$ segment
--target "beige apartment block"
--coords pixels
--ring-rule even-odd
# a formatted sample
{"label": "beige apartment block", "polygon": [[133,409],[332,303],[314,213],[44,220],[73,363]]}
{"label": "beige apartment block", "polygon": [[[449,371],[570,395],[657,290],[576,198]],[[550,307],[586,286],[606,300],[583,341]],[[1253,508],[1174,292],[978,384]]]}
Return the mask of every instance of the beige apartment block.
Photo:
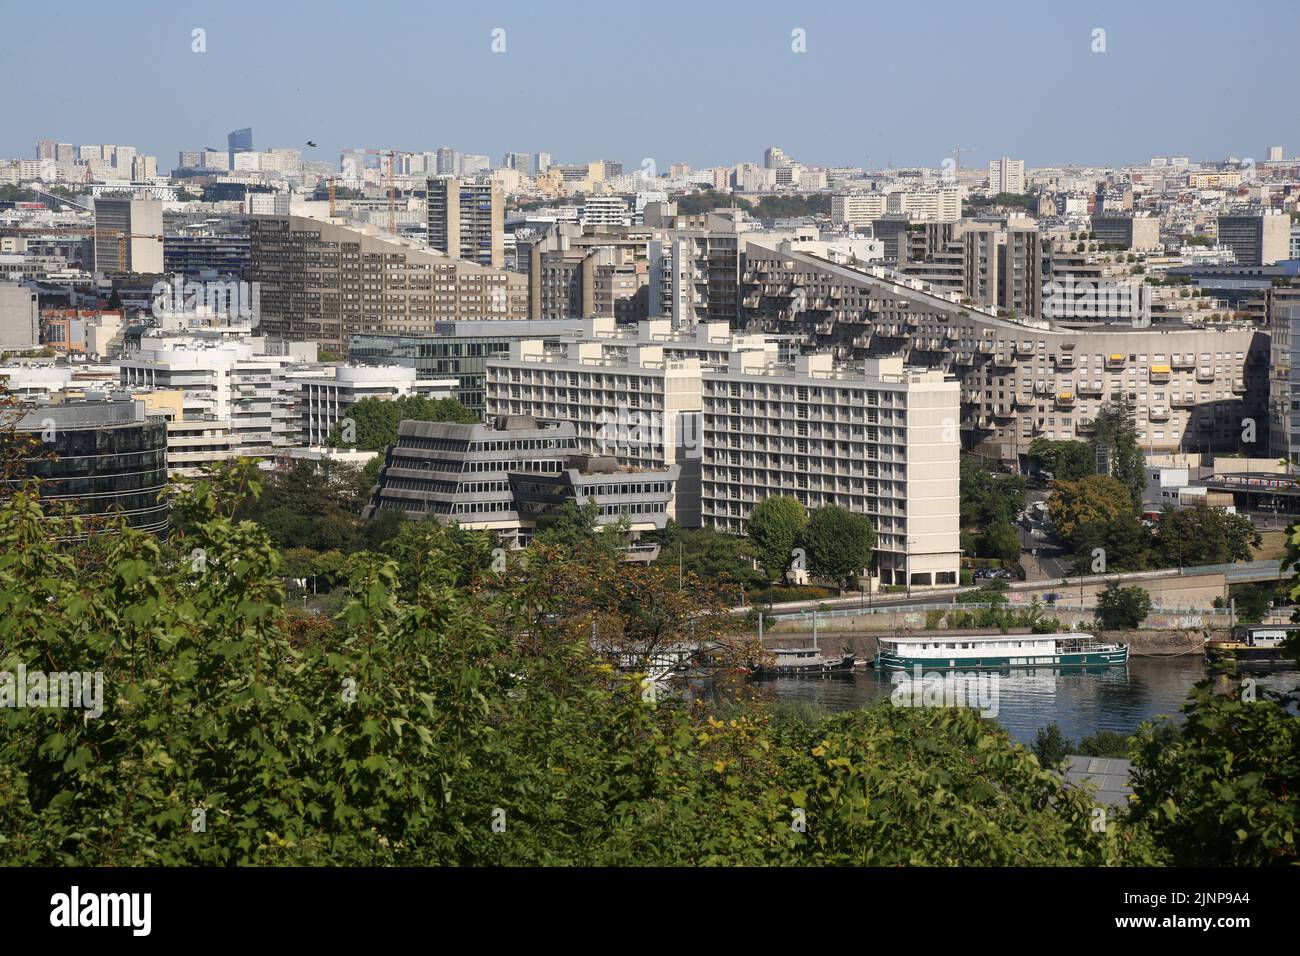
{"label": "beige apartment block", "polygon": [[905,368],[902,358],[868,359],[862,367],[836,368],[829,354],[798,356],[792,366],[770,362],[760,352],[736,352],[728,366],[704,373],[704,450],[701,489],[704,525],[743,535],[754,506],[769,497],[787,494],[812,509],[834,505],[870,517],[877,536],[873,574],[880,584],[956,585],[960,563],[959,526],[959,384],[942,372]]}
{"label": "beige apartment block", "polygon": [[358,229],[304,217],[259,215],[250,218],[251,280],[260,283],[260,332],[274,338],[316,341],[338,352],[345,351],[350,334],[365,332],[415,334],[435,332],[436,323],[469,320],[528,318],[528,283],[523,275],[448,257],[369,226]]}

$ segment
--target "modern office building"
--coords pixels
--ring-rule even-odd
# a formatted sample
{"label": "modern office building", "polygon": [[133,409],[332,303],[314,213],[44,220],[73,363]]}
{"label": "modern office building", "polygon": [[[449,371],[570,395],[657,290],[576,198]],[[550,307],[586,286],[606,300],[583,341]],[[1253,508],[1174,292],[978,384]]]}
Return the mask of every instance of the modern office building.
{"label": "modern office building", "polygon": [[490,181],[470,181],[448,176],[440,176],[427,179],[427,240],[430,247],[447,255],[497,269],[504,268],[504,209],[502,195],[498,186]]}
{"label": "modern office building", "polygon": [[505,548],[527,545],[538,521],[570,499],[580,504],[594,499],[600,510],[599,524],[608,525],[626,517],[633,532],[665,527],[677,472],[670,468],[635,472],[579,455],[572,424],[521,417],[501,417],[492,426],[406,421],[400,423],[397,443],[387,449],[377,485],[362,516],[367,519],[380,510],[396,509],[416,520],[430,519],[471,529],[495,531]]}
{"label": "modern office building", "polygon": [[107,192],[94,197],[95,222],[94,269],[102,273],[132,273],[155,274],[164,271],[164,254],[162,204],[159,200],[131,192]]}
{"label": "modern office building", "polygon": [[527,283],[523,276],[434,253],[413,242],[397,239],[371,225],[357,229],[295,216],[253,216],[250,222],[251,280],[260,283],[261,323],[258,330],[269,336],[293,341],[312,340],[342,352],[354,333],[432,334],[439,323],[467,320],[525,319],[528,315]]}
{"label": "modern office building", "polygon": [[1291,220],[1285,213],[1271,210],[1262,210],[1218,216],[1218,236],[1220,244],[1231,249],[1235,255],[1238,265],[1270,265],[1289,257],[1290,249]]}
{"label": "modern office building", "polygon": [[72,505],[75,513],[99,526],[121,515],[132,529],[166,536],[169,526],[169,507],[162,494],[167,484],[167,432],[164,418],[147,414],[143,403],[131,401],[61,403],[31,408],[14,425],[15,434],[42,441],[40,455],[26,458],[21,473],[41,477],[41,500]]}
{"label": "modern office building", "polygon": [[246,128],[233,131],[228,134],[228,148],[227,152],[228,164],[227,168],[233,170],[237,168],[236,154],[252,152],[254,149],[252,128]]}

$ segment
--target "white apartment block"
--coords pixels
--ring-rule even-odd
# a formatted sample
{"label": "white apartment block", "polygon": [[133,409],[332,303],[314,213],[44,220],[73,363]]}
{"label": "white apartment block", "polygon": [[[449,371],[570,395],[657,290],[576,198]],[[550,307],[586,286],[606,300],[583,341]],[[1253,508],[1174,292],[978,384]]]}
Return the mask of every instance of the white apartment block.
{"label": "white apartment block", "polygon": [[874,574],[882,584],[908,583],[920,586],[957,583],[959,562],[958,476],[960,385],[942,372],[906,369],[901,359],[870,360],[857,369],[835,369],[829,355],[797,357],[793,365],[779,363],[777,345],[757,337],[727,335],[725,324],[717,323],[695,339],[642,322],[637,337],[589,335],[549,352],[541,341],[514,342],[510,356],[487,362],[487,418],[521,415],[571,422],[581,451],[612,456],[624,468],[644,470],[681,466],[671,517],[686,526],[710,525],[731,533],[743,533],[753,506],[766,497],[788,493],[812,508],[834,504],[870,516],[879,536]]}
{"label": "white apartment block", "polygon": [[857,229],[869,227],[874,219],[882,217],[888,209],[888,194],[881,192],[846,192],[835,194],[832,198],[832,222],[836,225],[842,225]]}
{"label": "white apartment block", "polygon": [[181,422],[228,422],[238,455],[264,459],[296,443],[299,421],[297,407],[298,385],[292,371],[301,362],[295,357],[258,354],[254,341],[223,340],[194,335],[164,334],[144,337],[138,351],[113,363],[119,370],[120,384],[128,388],[179,390],[183,398]]}
{"label": "white apartment block", "polygon": [[417,380],[415,368],[402,366],[329,366],[298,378],[301,421],[298,435],[299,443],[308,447],[324,445],[334,428],[347,416],[348,409],[357,402],[366,399],[390,400],[401,397],[417,395],[431,400],[455,398],[459,381],[455,377]]}
{"label": "white apartment block", "polygon": [[1002,157],[989,163],[989,190],[990,194],[1007,193],[1023,194],[1025,190],[1025,169],[1023,160],[1014,160],[1007,157]]}
{"label": "white apartment block", "polygon": [[797,498],[809,510],[834,505],[869,517],[877,535],[873,574],[880,584],[953,585],[959,582],[959,383],[942,372],[905,368],[901,358],[868,359],[861,367],[836,368],[829,354],[798,356],[793,365],[772,363],[762,352],[734,352],[728,366],[703,373],[703,453],[701,495],[703,524],[742,535],[754,507],[766,498],[781,495]]}

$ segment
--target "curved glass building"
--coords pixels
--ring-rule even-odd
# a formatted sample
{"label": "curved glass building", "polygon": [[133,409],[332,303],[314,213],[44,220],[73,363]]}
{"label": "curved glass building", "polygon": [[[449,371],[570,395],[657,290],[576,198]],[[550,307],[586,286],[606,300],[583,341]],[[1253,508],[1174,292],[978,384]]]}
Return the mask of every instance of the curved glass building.
{"label": "curved glass building", "polygon": [[25,459],[27,473],[42,478],[42,500],[70,501],[80,516],[107,518],[121,513],[132,528],[165,536],[169,529],[169,506],[162,494],[167,484],[167,434],[165,418],[145,415],[144,403],[127,400],[41,406],[27,410],[14,426],[14,431],[38,439],[49,457],[35,456]]}

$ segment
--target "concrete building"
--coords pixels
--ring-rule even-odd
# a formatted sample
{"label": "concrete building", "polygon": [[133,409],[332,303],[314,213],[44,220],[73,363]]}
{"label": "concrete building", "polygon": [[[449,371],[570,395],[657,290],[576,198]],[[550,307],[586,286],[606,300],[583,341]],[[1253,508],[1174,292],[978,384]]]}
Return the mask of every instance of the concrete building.
{"label": "concrete building", "polygon": [[1085,436],[1102,403],[1124,395],[1138,408],[1137,428],[1143,448],[1152,452],[1238,450],[1244,418],[1266,419],[1268,337],[1252,327],[1204,328],[1175,325],[1099,325],[1096,329],[1068,327],[1041,320],[1001,317],[954,292],[942,293],[877,268],[853,269],[783,246],[773,249],[750,240],[746,245],[741,281],[742,326],[746,331],[804,336],[809,343],[833,351],[844,361],[901,354],[908,364],[952,371],[962,381],[962,435],[965,446],[1015,462],[1035,437],[1068,439]]}
{"label": "concrete building", "polygon": [[1269,265],[1288,258],[1290,250],[1290,218],[1282,212],[1267,210],[1263,211],[1227,214],[1218,216],[1218,236],[1220,244],[1233,250],[1239,265]]}
{"label": "concrete building", "polygon": [[1157,217],[1146,215],[1128,215],[1109,214],[1093,216],[1091,220],[1091,229],[1096,235],[1096,242],[1107,244],[1120,244],[1126,246],[1131,252],[1154,252],[1162,250],[1160,236],[1160,222]]}
{"label": "concrete building", "polygon": [[1025,169],[1023,160],[1015,160],[1005,157],[989,162],[989,194],[1008,193],[1023,194],[1025,190]]}
{"label": "concrete building", "polygon": [[677,474],[673,468],[627,471],[611,462],[579,455],[573,425],[524,417],[502,417],[493,426],[405,421],[400,424],[397,443],[387,449],[376,488],[362,516],[367,518],[382,510],[396,509],[417,520],[433,519],[471,529],[493,531],[507,548],[524,547],[532,537],[537,521],[567,501],[598,503],[600,525],[611,525],[626,517],[633,533],[665,527]]}
{"label": "concrete building", "polygon": [[504,206],[500,189],[490,181],[476,182],[440,176],[427,179],[427,240],[431,248],[451,256],[496,269],[504,268]]}
{"label": "concrete building", "polygon": [[759,502],[776,495],[793,496],[810,509],[834,505],[869,517],[878,536],[872,574],[878,584],[956,585],[960,566],[958,436],[960,386],[943,372],[905,368],[901,358],[867,360],[861,367],[836,368],[829,354],[798,356],[793,364],[774,363],[762,351],[734,352],[728,367],[710,369],[703,374],[703,461],[701,491],[703,524],[731,533],[744,533],[750,513]]}
{"label": "concrete building", "polygon": [[35,289],[13,282],[0,282],[0,351],[26,351],[40,348],[40,313],[38,295]]}
{"label": "concrete building", "polygon": [[354,333],[432,334],[437,324],[462,320],[523,319],[528,316],[527,281],[524,276],[433,253],[414,242],[399,240],[370,225],[357,229],[295,216],[253,216],[250,222],[250,279],[260,283],[261,331],[269,336],[293,341],[312,340],[342,352]]}
{"label": "concrete building", "polygon": [[107,192],[94,197],[95,221],[94,269],[102,273],[161,273],[164,269],[162,202],[135,192]]}
{"label": "concrete building", "polygon": [[1286,460],[1291,466],[1300,466],[1300,353],[1300,287],[1285,286],[1270,288],[1265,292],[1268,329],[1270,339],[1268,431],[1271,457]]}

